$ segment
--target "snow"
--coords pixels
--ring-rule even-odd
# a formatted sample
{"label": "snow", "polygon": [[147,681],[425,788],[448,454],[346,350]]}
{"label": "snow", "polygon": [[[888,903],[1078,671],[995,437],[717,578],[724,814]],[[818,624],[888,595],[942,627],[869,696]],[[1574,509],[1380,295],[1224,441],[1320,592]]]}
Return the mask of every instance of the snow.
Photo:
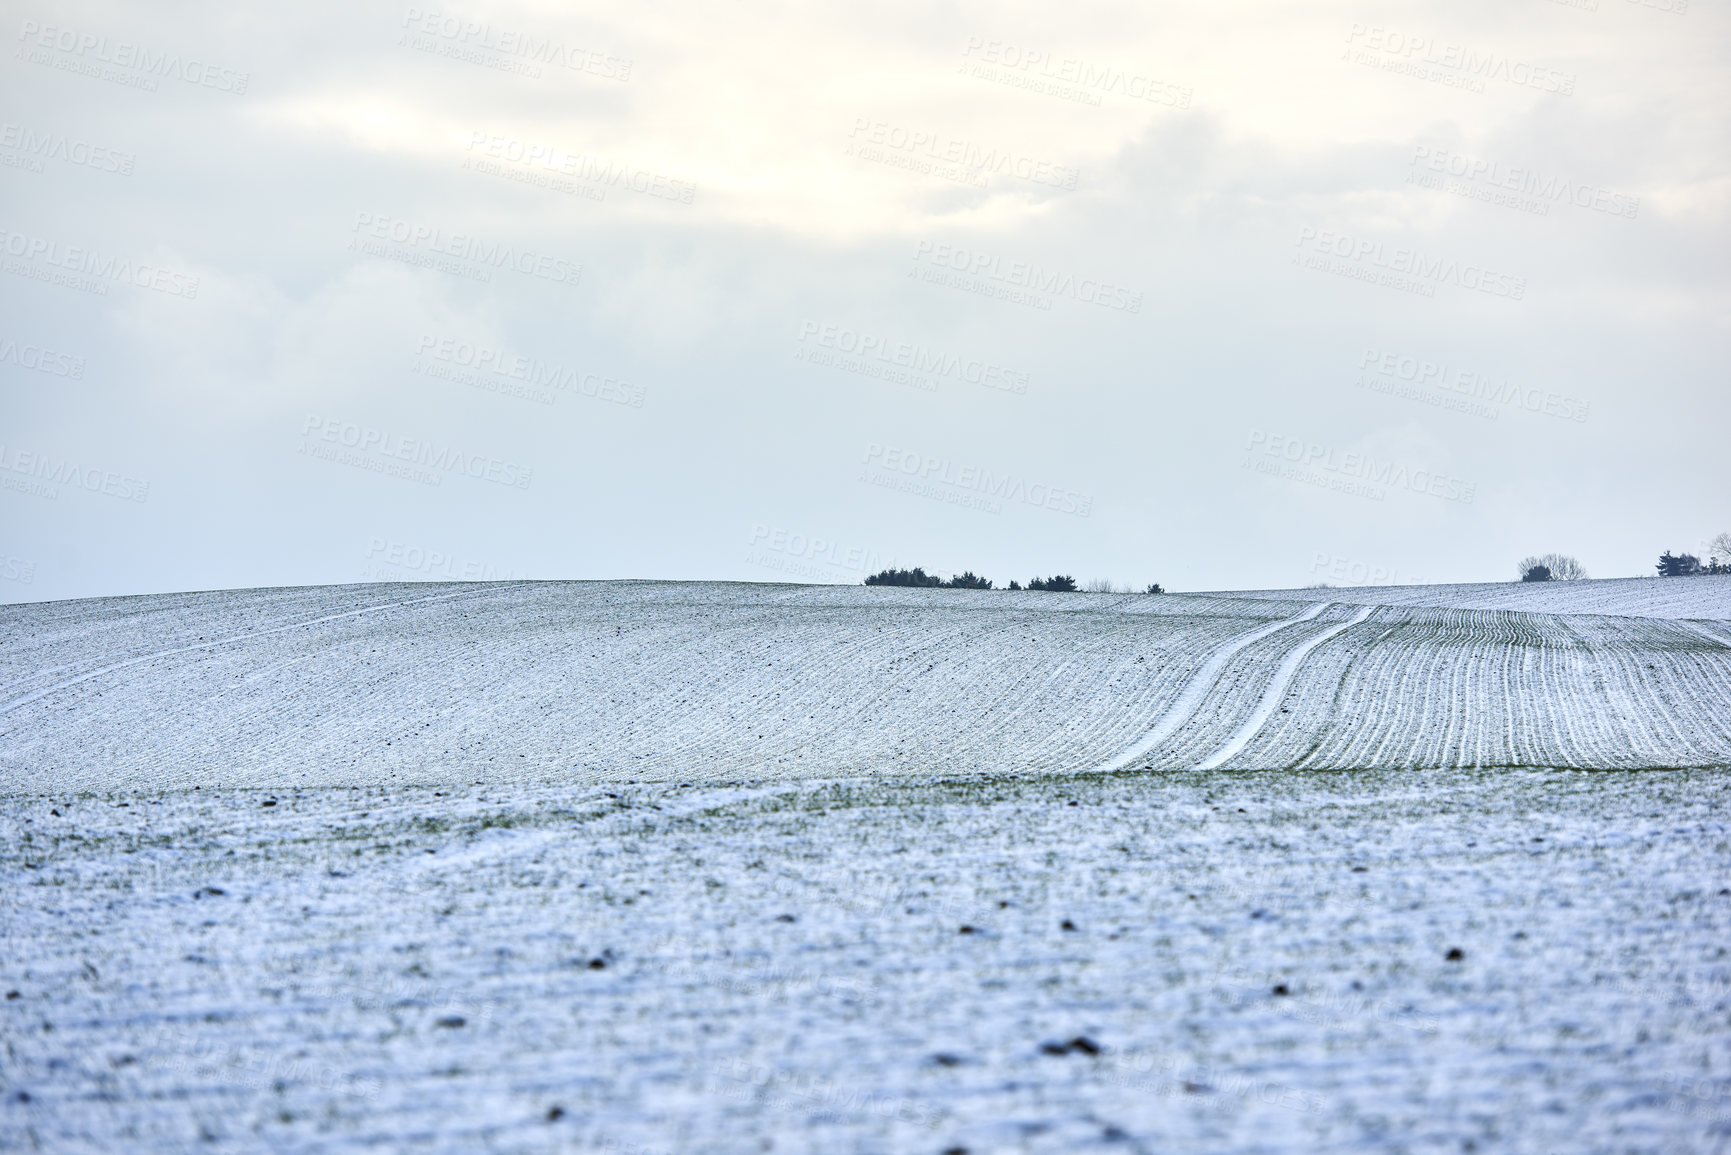
{"label": "snow", "polygon": [[[1360,607],[1321,590],[1299,598],[1180,595],[1103,595],[690,583],[515,583],[456,586],[355,586],[11,606],[0,612],[0,791],[253,787],[830,778],[858,775],[1072,773],[1093,768],[1199,766],[1225,747],[1231,768],[1384,769],[1480,766],[1606,768],[1731,766],[1731,621],[1405,606]],[[1716,582],[1702,578],[1647,582],[1646,587]]]}
{"label": "snow", "polygon": [[1287,687],[1309,654],[1319,646],[1339,634],[1366,621],[1371,615],[1371,607],[1366,607],[1348,621],[1333,626],[1307,640],[1287,653],[1271,677],[1256,707],[1221,748],[1198,764],[1200,769],[1214,769],[1237,759],[1247,744],[1259,734],[1284,696]]}
{"label": "snow", "polygon": [[1324,598],[1352,604],[1423,606],[1468,609],[1499,609],[1541,613],[1597,614],[1642,617],[1731,620],[1731,575],[1702,575],[1685,578],[1650,577],[1535,583],[1518,582],[1439,585],[1321,587],[1298,590],[1240,591],[1225,596],[1282,600]]}
{"label": "snow", "polygon": [[0,1150],[568,1151],[1698,1151],[1731,1144],[1731,833],[1731,619],[1694,578],[1545,589],[1546,609],[1485,604],[1519,587],[1351,591],[1145,596],[680,583],[408,584],[225,592],[9,606],[0,619]]}
{"label": "snow", "polygon": [[1165,741],[1182,725],[1188,723],[1215,687],[1228,662],[1244,649],[1280,630],[1314,618],[1327,608],[1326,603],[1318,603],[1296,616],[1251,631],[1217,648],[1198,672],[1190,678],[1182,691],[1157,724],[1131,746],[1097,769],[1101,771],[1116,770],[1145,755]]}
{"label": "snow", "polygon": [[1731,907],[1727,777],[1710,771],[1584,773],[1498,770],[1353,774],[1172,772],[1052,777],[761,784],[121,793],[0,799],[0,915],[5,947],[0,1149],[341,1151],[345,1150],[755,1152],[1086,1151],[1714,1151],[1731,1135]]}

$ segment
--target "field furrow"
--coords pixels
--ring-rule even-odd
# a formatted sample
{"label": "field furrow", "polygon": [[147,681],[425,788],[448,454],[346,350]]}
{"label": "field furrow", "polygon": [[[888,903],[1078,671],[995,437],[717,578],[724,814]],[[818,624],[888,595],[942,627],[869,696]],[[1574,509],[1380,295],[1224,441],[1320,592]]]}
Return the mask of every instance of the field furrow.
{"label": "field furrow", "polygon": [[[1254,769],[1731,766],[1731,635],[1717,620],[1536,613],[1505,609],[1193,595],[1140,596],[676,583],[504,583],[258,591],[6,607],[0,617],[8,689],[0,699],[0,785],[12,790],[137,785],[269,785],[762,779],[864,775],[1031,773],[1216,765]],[[1606,596],[1575,582],[1592,605]]]}

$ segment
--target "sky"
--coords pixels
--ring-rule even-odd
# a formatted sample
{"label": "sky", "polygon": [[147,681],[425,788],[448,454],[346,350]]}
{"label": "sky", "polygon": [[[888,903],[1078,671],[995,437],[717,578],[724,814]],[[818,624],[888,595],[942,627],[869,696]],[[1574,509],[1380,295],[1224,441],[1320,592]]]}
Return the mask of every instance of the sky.
{"label": "sky", "polygon": [[0,601],[363,581],[541,578],[855,582],[887,565],[1019,580],[1052,573],[1172,591],[1513,579],[1521,557],[1557,550],[1598,578],[1650,574],[1662,549],[1696,551],[1730,524],[1731,347],[1731,15],[1702,0],[1458,0],[1452,3],[685,4],[118,4],[8,4],[0,119]]}

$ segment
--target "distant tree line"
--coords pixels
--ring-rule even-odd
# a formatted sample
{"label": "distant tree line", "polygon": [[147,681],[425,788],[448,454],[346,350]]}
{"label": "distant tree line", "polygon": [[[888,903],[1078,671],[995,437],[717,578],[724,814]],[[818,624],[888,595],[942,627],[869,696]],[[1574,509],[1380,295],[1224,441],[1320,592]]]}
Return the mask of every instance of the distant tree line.
{"label": "distant tree line", "polygon": [[[1718,534],[1707,546],[1707,561],[1689,553],[1673,553],[1668,550],[1661,554],[1655,567],[1659,576],[1672,577],[1731,574],[1731,532]],[[1529,556],[1520,561],[1517,566],[1521,582],[1569,581],[1585,579],[1588,575],[1583,566],[1573,557],[1556,553]]]}
{"label": "distant tree line", "polygon": [[1658,575],[1664,577],[1731,574],[1731,532],[1718,534],[1708,545],[1708,558],[1704,563],[1699,557],[1688,553],[1674,554],[1667,550],[1660,557],[1656,565]]}
{"label": "distant tree line", "polygon": [[921,566],[910,569],[885,569],[866,578],[864,584],[868,586],[936,587],[945,585],[943,581],[935,575],[928,575]]}
{"label": "distant tree line", "polygon": [[[991,590],[996,588],[992,580],[966,571],[947,580],[926,572],[921,566],[910,569],[887,568],[864,579],[866,586],[884,586]],[[1048,578],[1033,577],[1025,586],[1014,580],[1008,582],[1007,590],[1014,591],[1026,590],[1056,592],[1077,592],[1079,587],[1073,576],[1058,574]],[[1114,590],[1107,582],[1091,582],[1089,590],[1093,592],[1131,592],[1127,590]],[[1160,583],[1151,583],[1142,592],[1148,594],[1160,594],[1165,592]]]}
{"label": "distant tree line", "polygon": [[993,589],[991,580],[976,576],[971,571],[967,571],[946,581],[934,574],[928,574],[921,566],[910,569],[885,569],[866,578],[864,585],[875,586],[986,589]]}
{"label": "distant tree line", "polygon": [[1731,574],[1731,562],[1723,562],[1716,556],[1711,556],[1705,564],[1696,556],[1686,553],[1674,555],[1667,551],[1660,556],[1656,566],[1658,575],[1664,577]]}

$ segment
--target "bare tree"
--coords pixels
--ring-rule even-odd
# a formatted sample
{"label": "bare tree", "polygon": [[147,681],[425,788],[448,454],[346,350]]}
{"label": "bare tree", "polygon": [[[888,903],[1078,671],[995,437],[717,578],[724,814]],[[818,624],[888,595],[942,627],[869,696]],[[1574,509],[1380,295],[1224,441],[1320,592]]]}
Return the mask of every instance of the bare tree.
{"label": "bare tree", "polygon": [[1556,553],[1530,556],[1518,563],[1520,581],[1570,581],[1586,579],[1588,575],[1583,566],[1573,557]]}
{"label": "bare tree", "polygon": [[1722,532],[1712,539],[1708,546],[1709,553],[1711,558],[1722,565],[1731,565],[1731,532]]}

